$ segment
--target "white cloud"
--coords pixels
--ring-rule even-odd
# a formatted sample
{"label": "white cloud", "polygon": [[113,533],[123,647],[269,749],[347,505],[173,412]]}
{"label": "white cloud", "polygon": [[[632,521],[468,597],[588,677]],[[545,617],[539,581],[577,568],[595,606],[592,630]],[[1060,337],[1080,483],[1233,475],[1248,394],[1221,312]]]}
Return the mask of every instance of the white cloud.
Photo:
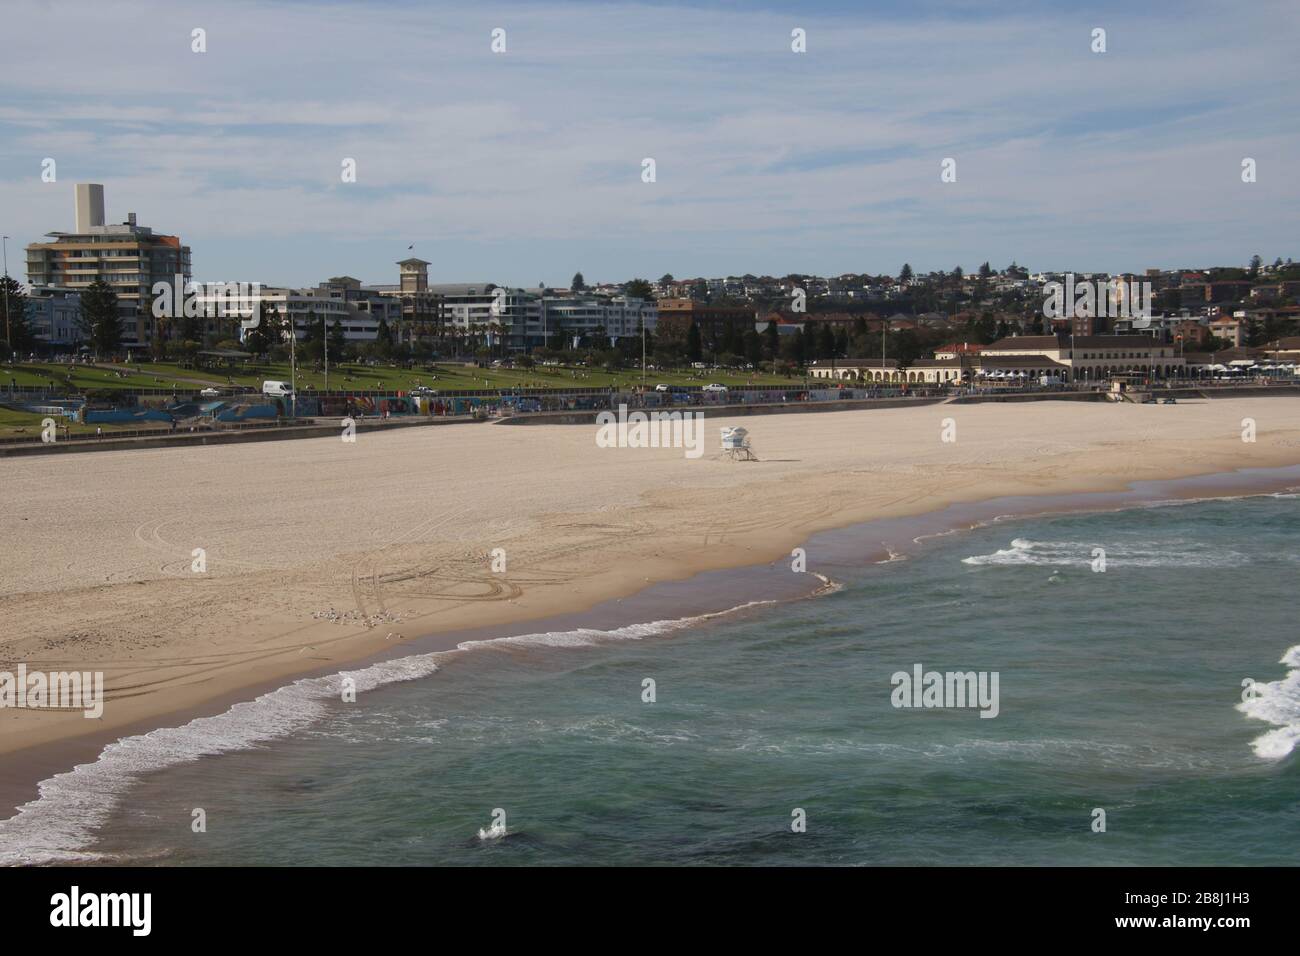
{"label": "white cloud", "polygon": [[[870,14],[547,4],[456,11],[419,5],[197,5],[25,3],[6,11],[14,34],[51,40],[13,46],[0,115],[0,200],[7,211],[6,233],[29,240],[70,224],[73,181],[104,181],[112,219],[134,209],[145,223],[182,234],[195,248],[196,272],[237,276],[266,265],[235,260],[231,242],[205,263],[204,241],[285,239],[282,282],[320,279],[318,247],[341,241],[455,240],[485,249],[473,274],[533,284],[546,250],[495,260],[492,244],[530,242],[623,249],[622,273],[893,269],[906,258],[922,269],[1016,258],[1044,267],[1131,268],[1179,262],[1214,249],[1220,262],[1287,253],[1300,196],[1291,170],[1300,140],[1294,108],[1296,19],[1283,4],[1184,9],[1177,18],[1117,9],[1106,17],[1110,53],[1087,51],[1093,23],[1061,12],[881,18]],[[1245,154],[1260,160],[1260,181],[1244,190],[1236,173]],[[808,29],[809,53],[789,53],[789,28]],[[59,185],[39,182],[44,155],[59,161]],[[509,53],[489,53],[489,30],[507,28]],[[939,160],[958,158],[958,183],[939,183]],[[208,53],[189,52],[193,26],[208,29]],[[358,160],[358,184],[338,181],[344,156]],[[640,183],[641,157],[658,162],[658,183]]]}

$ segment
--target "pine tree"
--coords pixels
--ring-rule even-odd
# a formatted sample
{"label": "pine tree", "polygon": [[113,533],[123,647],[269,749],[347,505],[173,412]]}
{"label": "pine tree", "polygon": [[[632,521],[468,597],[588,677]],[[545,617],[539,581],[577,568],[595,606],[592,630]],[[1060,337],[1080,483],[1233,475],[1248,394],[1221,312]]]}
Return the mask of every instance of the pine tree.
{"label": "pine tree", "polygon": [[769,360],[776,360],[780,355],[780,338],[777,323],[773,318],[768,324],[764,331],[763,336],[764,340],[763,347],[763,353],[765,358]]}
{"label": "pine tree", "polygon": [[856,351],[855,354],[860,354],[868,334],[868,325],[865,316],[859,315],[854,318],[850,339],[853,347]]}
{"label": "pine tree", "polygon": [[190,316],[183,313],[178,320],[179,341],[196,343],[201,347],[205,344],[206,335],[204,318],[198,315]]}
{"label": "pine tree", "polygon": [[722,338],[720,351],[724,354],[736,354],[740,352],[742,347],[741,342],[741,336],[737,327],[733,323],[728,323],[724,328]]}
{"label": "pine tree", "polygon": [[624,295],[630,298],[638,298],[643,300],[652,301],[654,297],[653,289],[651,285],[646,279],[634,278],[623,285],[623,291]]}
{"label": "pine tree", "polygon": [[378,355],[385,358],[390,357],[394,344],[394,337],[391,329],[385,319],[381,317],[377,326],[376,339],[376,350]]}
{"label": "pine tree", "polygon": [[781,357],[798,366],[802,366],[804,362],[804,340],[802,334],[793,334],[788,336],[781,343],[780,349]]}
{"label": "pine tree", "polygon": [[280,340],[277,334],[277,330],[282,334],[278,315],[273,308],[263,305],[259,305],[258,316],[258,324],[245,332],[242,342],[244,349],[255,355],[261,356],[266,354],[274,344],[278,344]]}
{"label": "pine tree", "polygon": [[328,354],[337,363],[344,361],[347,347],[346,337],[340,322],[336,317],[330,328],[328,336]]}
{"label": "pine tree", "polygon": [[699,328],[693,321],[688,330],[687,339],[687,356],[690,362],[699,362],[702,358],[702,344]]}
{"label": "pine tree", "polygon": [[36,344],[35,334],[27,322],[26,311],[27,299],[22,286],[6,273],[0,281],[0,288],[4,288],[8,309],[5,326],[0,327],[0,336],[4,336],[5,345],[4,353],[6,357],[12,354],[30,351]]}
{"label": "pine tree", "polygon": [[318,361],[324,356],[326,333],[323,320],[314,310],[309,310],[306,317],[305,335],[300,346],[303,355],[311,361]]}
{"label": "pine tree", "polygon": [[121,349],[123,330],[115,291],[101,278],[96,278],[81,294],[81,314],[80,325],[84,335],[97,354],[112,355]]}
{"label": "pine tree", "polygon": [[823,324],[819,336],[817,354],[818,358],[831,358],[835,356],[836,352],[836,343],[834,333],[828,324]]}

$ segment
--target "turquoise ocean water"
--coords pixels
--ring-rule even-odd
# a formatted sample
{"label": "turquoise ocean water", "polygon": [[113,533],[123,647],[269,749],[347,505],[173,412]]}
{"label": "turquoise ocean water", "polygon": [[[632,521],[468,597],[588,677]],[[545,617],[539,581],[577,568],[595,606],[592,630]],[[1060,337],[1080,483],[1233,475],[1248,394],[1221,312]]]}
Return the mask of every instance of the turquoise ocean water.
{"label": "turquoise ocean water", "polygon": [[[46,784],[46,797],[0,831],[0,845],[12,855],[172,864],[867,864],[1300,864],[1300,766],[1291,748],[1300,732],[1300,655],[1295,608],[1300,559],[1300,500],[1288,494],[1002,521],[930,539],[900,561],[868,562],[864,543],[843,532],[808,542],[808,566],[841,585],[823,597],[756,606],[695,622],[651,622],[614,630],[549,633],[379,664],[357,672],[358,702],[339,702],[336,677],[298,683],[220,717],[119,745],[97,764]],[[924,670],[998,673],[998,715],[990,719],[969,708],[897,708],[891,704],[892,674]],[[206,816],[206,833],[192,831],[195,808]],[[1105,549],[1105,572],[1093,571],[1096,547]],[[1093,832],[1095,809],[1105,810],[1105,832]],[[1243,702],[1244,678],[1258,684]]]}

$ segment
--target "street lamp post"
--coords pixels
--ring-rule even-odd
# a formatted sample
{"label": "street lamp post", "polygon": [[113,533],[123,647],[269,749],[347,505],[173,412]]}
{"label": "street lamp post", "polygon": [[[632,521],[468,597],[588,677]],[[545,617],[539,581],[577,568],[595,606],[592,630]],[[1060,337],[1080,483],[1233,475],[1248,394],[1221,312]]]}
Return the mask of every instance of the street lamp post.
{"label": "street lamp post", "polygon": [[296,419],[296,319],[289,310],[286,299],[286,315],[290,333],[291,355],[291,419]]}
{"label": "street lamp post", "polygon": [[7,242],[8,236],[3,236],[0,243],[3,247],[4,279],[3,305],[5,316],[6,347],[12,358],[13,352],[11,334],[8,292],[9,276],[7,266]]}
{"label": "street lamp post", "polygon": [[881,324],[882,328],[882,355],[881,368],[882,378],[888,383],[889,377],[886,364],[887,332],[888,319],[882,316]]}

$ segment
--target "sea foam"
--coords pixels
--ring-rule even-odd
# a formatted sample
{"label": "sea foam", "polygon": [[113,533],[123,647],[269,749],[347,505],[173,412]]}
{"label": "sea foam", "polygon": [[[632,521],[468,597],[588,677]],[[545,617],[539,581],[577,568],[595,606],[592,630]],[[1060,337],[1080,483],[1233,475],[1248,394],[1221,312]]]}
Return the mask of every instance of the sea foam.
{"label": "sea foam", "polygon": [[1275,725],[1275,729],[1268,731],[1251,742],[1257,756],[1271,760],[1282,759],[1292,752],[1300,738],[1300,644],[1288,649],[1279,662],[1290,668],[1285,677],[1273,682],[1255,684],[1253,689],[1257,695],[1238,703],[1237,709],[1249,717]]}
{"label": "sea foam", "polygon": [[1094,557],[1093,548],[1104,548],[1107,566],[1134,567],[1173,567],[1218,568],[1238,567],[1248,562],[1246,554],[1226,549],[1208,549],[1180,539],[1161,542],[1128,543],[1121,541],[1035,541],[1015,537],[1009,547],[987,554],[970,556],[962,559],[963,564],[979,566],[1029,566],[1090,567]]}
{"label": "sea foam", "polygon": [[584,628],[567,631],[532,633],[490,640],[461,642],[456,649],[408,656],[322,677],[300,679],[246,702],[238,703],[219,715],[197,718],[182,726],[162,728],[109,743],[94,760],[40,782],[37,798],[19,807],[15,815],[0,821],[0,865],[54,864],[106,860],[106,856],[91,849],[97,828],[103,824],[139,775],[223,753],[248,749],[298,732],[326,717],[334,703],[341,700],[344,678],[352,678],[359,693],[402,681],[416,680],[434,674],[450,654],[479,650],[539,647],[582,647],[662,635],[772,601],[755,601],[722,611],[685,618],[634,624],[607,630]]}

